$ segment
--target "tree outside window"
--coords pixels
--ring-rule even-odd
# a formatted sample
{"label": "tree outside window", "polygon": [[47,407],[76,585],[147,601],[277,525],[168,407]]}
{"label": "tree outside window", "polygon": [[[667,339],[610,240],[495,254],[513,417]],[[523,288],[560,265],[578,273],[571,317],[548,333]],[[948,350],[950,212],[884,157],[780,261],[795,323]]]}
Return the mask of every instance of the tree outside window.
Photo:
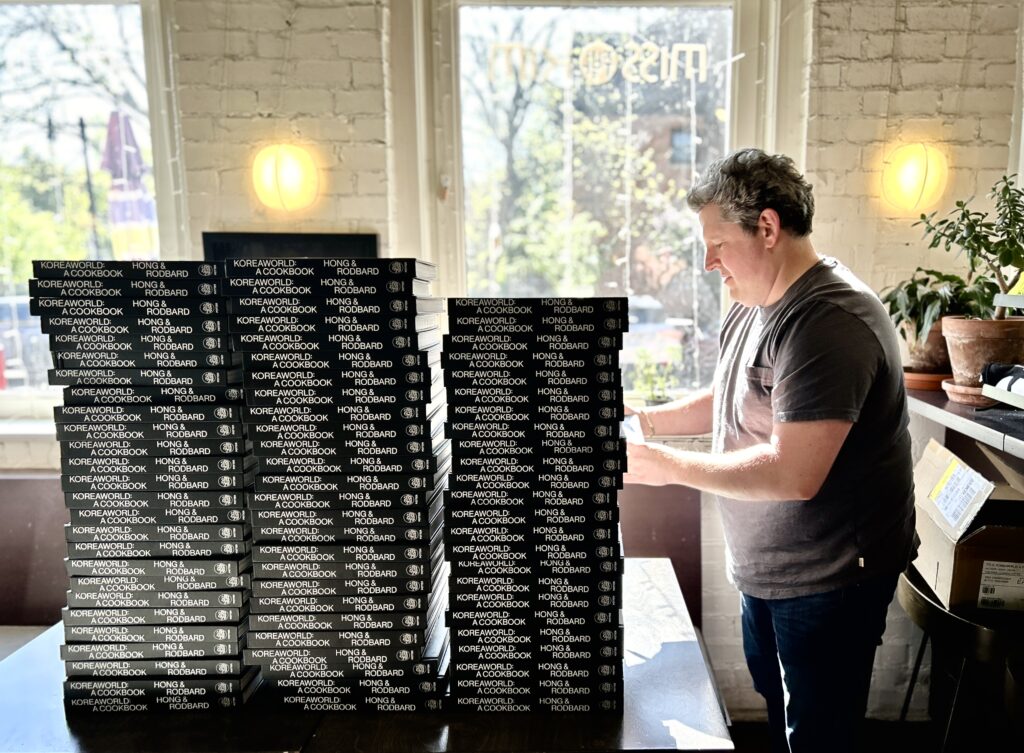
{"label": "tree outside window", "polygon": [[46,370],[51,366],[46,338],[39,331],[38,318],[29,316],[27,289],[32,259],[156,259],[159,253],[152,175],[152,159],[140,6],[133,4],[38,4],[0,5],[0,141],[6,146],[0,160],[0,334],[3,364],[0,370],[0,404],[17,406],[26,395],[43,391],[56,400],[56,390],[46,390]]}

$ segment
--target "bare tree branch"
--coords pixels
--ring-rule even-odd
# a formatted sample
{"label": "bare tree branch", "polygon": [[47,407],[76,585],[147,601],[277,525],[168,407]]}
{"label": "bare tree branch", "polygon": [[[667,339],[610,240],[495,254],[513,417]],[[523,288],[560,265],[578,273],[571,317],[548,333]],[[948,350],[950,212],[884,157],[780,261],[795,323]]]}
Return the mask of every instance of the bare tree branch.
{"label": "bare tree branch", "polygon": [[69,91],[79,91],[109,101],[111,108],[119,108],[140,119],[148,119],[148,100],[137,95],[145,90],[144,70],[131,57],[132,42],[125,20],[125,9],[116,8],[116,44],[104,46],[97,38],[92,26],[94,17],[84,8],[32,6],[0,9],[0,47],[34,39],[29,35],[40,35],[41,39],[27,42],[37,47],[49,47],[42,40],[52,43],[59,53],[59,59],[42,60],[42,55],[34,56],[13,63],[6,59],[0,67],[0,96],[16,95],[26,100],[20,105],[5,103],[8,119],[27,120],[32,116],[10,116],[11,108],[32,110],[55,102],[55,96],[35,97],[49,88],[58,89],[66,99]]}

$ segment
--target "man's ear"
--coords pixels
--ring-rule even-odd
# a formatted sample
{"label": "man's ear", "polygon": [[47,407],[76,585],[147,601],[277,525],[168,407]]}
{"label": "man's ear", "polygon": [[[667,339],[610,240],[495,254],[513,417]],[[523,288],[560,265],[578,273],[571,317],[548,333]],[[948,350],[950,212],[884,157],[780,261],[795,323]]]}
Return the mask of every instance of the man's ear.
{"label": "man's ear", "polygon": [[758,235],[768,249],[774,248],[778,243],[781,231],[781,220],[776,210],[768,208],[763,210],[759,216],[758,225]]}

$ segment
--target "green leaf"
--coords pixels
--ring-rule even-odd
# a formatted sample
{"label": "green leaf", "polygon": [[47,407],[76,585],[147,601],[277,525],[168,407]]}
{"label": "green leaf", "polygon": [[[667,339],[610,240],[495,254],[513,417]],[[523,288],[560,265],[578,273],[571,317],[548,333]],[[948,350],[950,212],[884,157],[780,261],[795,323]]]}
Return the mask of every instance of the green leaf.
{"label": "green leaf", "polygon": [[918,332],[918,337],[919,341],[923,341],[927,336],[931,328],[941,315],[943,309],[941,300],[935,300],[926,308],[923,320],[919,323]]}

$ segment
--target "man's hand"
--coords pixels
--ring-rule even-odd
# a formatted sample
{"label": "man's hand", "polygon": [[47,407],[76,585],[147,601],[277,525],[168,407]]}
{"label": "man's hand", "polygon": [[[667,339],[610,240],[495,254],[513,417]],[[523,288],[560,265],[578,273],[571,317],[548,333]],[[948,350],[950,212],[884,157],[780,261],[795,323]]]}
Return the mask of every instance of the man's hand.
{"label": "man's hand", "polygon": [[641,415],[641,423],[645,436],[699,435],[709,433],[712,429],[713,390],[708,389],[695,392],[683,398],[666,404],[639,409],[629,405],[624,405],[624,412],[626,416],[637,414]]}
{"label": "man's hand", "polygon": [[641,444],[627,441],[627,472],[623,477],[623,483],[661,486],[673,482],[668,476],[672,469],[669,457],[664,451],[670,449],[666,446],[658,443],[647,443]]}

